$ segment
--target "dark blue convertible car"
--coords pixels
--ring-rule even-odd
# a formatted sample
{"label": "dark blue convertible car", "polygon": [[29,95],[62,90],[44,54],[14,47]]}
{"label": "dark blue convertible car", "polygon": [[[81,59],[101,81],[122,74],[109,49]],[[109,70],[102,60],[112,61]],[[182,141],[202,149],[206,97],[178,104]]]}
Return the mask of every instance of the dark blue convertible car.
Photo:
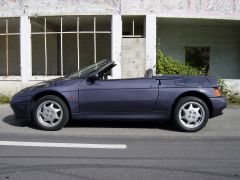
{"label": "dark blue convertible car", "polygon": [[151,69],[147,70],[144,77],[132,79],[108,79],[108,74],[115,65],[114,61],[103,60],[77,72],[64,77],[40,83],[22,90],[13,96],[11,102],[11,106],[15,114],[16,118],[24,118],[33,119],[39,128],[46,130],[59,130],[71,119],[87,120],[90,119],[127,120],[131,119],[138,120],[149,120],[160,121],[171,120],[181,131],[194,132],[199,130],[206,125],[208,119],[222,114],[222,110],[226,107],[226,102],[217,83],[216,78],[207,76],[193,76],[171,75],[165,75],[153,76]]}

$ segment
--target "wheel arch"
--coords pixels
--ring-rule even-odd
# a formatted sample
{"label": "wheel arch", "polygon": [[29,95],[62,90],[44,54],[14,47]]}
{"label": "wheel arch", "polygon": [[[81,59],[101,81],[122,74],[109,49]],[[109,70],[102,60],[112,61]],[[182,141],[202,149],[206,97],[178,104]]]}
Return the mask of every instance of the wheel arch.
{"label": "wheel arch", "polygon": [[32,97],[31,108],[30,110],[32,115],[32,112],[34,105],[38,99],[39,99],[44,96],[51,95],[55,96],[63,100],[67,107],[69,112],[69,116],[71,117],[71,111],[70,106],[65,96],[59,92],[51,90],[46,91],[40,92],[36,94]]}
{"label": "wheel arch", "polygon": [[213,114],[213,106],[211,102],[208,97],[204,94],[200,92],[196,91],[187,91],[189,92],[185,92],[179,95],[175,100],[172,105],[171,110],[171,116],[172,116],[174,109],[179,100],[184,97],[190,96],[197,97],[204,101],[206,104],[209,110],[209,117],[211,118]]}

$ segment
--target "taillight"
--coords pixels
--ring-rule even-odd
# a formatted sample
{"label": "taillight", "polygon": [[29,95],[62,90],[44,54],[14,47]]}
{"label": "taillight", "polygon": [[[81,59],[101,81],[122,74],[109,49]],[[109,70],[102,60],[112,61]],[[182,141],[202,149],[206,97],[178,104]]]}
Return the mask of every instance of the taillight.
{"label": "taillight", "polygon": [[214,94],[217,98],[218,97],[222,96],[222,92],[220,88],[214,88]]}

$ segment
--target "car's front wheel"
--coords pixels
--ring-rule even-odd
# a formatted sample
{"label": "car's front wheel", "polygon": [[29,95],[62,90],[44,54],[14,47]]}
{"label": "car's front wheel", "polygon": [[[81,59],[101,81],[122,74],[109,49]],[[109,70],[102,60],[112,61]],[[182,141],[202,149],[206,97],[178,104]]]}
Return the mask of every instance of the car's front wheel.
{"label": "car's front wheel", "polygon": [[208,120],[209,116],[209,111],[208,107],[204,101],[199,98],[190,96],[186,97],[184,97],[179,100],[174,110],[173,117],[174,122],[178,129],[182,131],[189,132],[195,132],[203,128],[206,124]]}
{"label": "car's front wheel", "polygon": [[33,109],[33,118],[36,124],[40,129],[52,131],[61,129],[67,122],[69,118],[69,112],[67,107],[64,101],[58,97],[56,96],[51,95],[47,95],[37,100]]}

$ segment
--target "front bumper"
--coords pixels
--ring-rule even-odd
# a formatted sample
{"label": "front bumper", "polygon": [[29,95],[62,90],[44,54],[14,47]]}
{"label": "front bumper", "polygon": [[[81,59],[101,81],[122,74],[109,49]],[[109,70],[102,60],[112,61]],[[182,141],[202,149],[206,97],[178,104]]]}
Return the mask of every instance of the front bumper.
{"label": "front bumper", "polygon": [[223,108],[224,110],[227,106],[227,105],[225,97],[213,97],[215,98],[210,98],[210,100],[212,104],[212,109],[213,107],[211,117],[212,118],[223,114],[222,110],[223,112]]}
{"label": "front bumper", "polygon": [[13,96],[13,98],[11,100],[10,105],[14,112],[15,117],[21,119],[30,119],[31,117],[30,98],[25,96],[24,97],[18,96]]}

